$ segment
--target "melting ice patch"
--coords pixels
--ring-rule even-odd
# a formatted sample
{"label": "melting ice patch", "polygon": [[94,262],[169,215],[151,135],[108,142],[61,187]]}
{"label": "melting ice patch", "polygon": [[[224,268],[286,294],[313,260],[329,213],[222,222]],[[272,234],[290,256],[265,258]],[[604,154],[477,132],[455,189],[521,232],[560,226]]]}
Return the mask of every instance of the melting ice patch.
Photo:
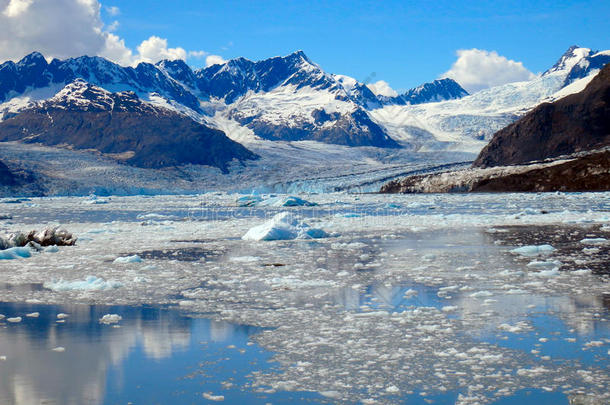
{"label": "melting ice patch", "polygon": [[329,236],[324,230],[311,227],[307,224],[298,220],[295,216],[287,212],[283,212],[276,215],[270,220],[261,225],[256,226],[250,229],[242,238],[244,240],[262,241],[303,239],[322,238]]}
{"label": "melting ice patch", "polygon": [[95,276],[88,276],[83,280],[76,280],[70,281],[62,280],[43,283],[43,287],[56,291],[69,291],[76,290],[91,291],[108,290],[122,287],[122,283],[112,280],[107,281],[102,278],[99,278]]}

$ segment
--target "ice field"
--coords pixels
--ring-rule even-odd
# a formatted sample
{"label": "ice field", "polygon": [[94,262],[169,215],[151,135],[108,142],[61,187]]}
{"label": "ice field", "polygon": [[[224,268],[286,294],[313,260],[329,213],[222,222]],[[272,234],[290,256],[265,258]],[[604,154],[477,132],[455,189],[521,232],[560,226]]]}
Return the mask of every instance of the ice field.
{"label": "ice field", "polygon": [[[40,403],[147,403],[157,390],[170,393],[159,401],[244,403],[245,398],[252,403],[423,403],[454,404],[562,403],[593,404],[610,403],[610,193],[391,195],[334,193],[291,196],[213,193],[187,196],[65,197],[0,200],[0,235],[61,226],[78,238],[76,245],[0,255],[0,402],[9,404]],[[35,365],[43,359],[62,372],[52,373]]]}

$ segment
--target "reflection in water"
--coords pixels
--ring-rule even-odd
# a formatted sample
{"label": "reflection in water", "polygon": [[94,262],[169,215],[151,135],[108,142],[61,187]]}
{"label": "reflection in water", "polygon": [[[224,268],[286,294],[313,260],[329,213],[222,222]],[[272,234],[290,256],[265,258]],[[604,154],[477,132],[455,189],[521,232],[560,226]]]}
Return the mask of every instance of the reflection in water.
{"label": "reflection in water", "polygon": [[[22,322],[13,324],[0,321],[0,356],[6,356],[6,360],[0,362],[0,404],[28,405],[40,403],[53,404],[103,404],[106,398],[118,393],[123,400],[129,397],[131,387],[123,382],[129,380],[130,365],[127,361],[135,352],[136,357],[159,363],[181,353],[198,352],[202,349],[198,343],[207,340],[225,345],[238,342],[243,346],[254,328],[200,319],[184,318],[174,311],[144,307],[56,306],[39,306],[19,304],[0,304],[0,313],[8,317],[21,316]],[[100,324],[98,320],[106,313],[119,313],[123,318],[119,327]],[[187,373],[179,367],[177,375],[172,376],[170,370],[161,375],[171,381]],[[118,372],[118,378],[111,382],[106,380],[111,371]],[[65,323],[57,322],[58,313],[68,313]],[[25,316],[35,311],[40,312],[38,317]],[[197,365],[197,358],[192,356],[193,366]],[[135,370],[140,374],[146,374],[148,370]]]}

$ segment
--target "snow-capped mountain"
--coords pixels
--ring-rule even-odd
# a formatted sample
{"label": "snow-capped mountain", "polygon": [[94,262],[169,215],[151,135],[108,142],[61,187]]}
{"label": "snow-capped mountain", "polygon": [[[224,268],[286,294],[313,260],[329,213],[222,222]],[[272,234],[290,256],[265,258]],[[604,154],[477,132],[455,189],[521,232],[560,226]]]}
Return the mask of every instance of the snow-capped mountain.
{"label": "snow-capped mountain", "polygon": [[[14,128],[1,134],[6,139],[96,149],[104,154],[128,156],[134,147],[111,149],[90,138],[93,132],[79,133],[85,139],[77,141],[73,128],[59,125],[59,117],[76,125],[84,114],[93,119],[108,139],[114,139],[110,129],[119,130],[121,120],[134,125],[150,126],[150,136],[159,148],[180,129],[193,125],[216,128],[262,157],[261,169],[274,160],[293,161],[295,152],[307,156],[293,172],[300,173],[319,171],[322,164],[332,165],[337,156],[353,156],[349,150],[351,146],[376,147],[362,155],[372,164],[413,161],[415,155],[436,157],[435,162],[449,161],[466,160],[462,151],[473,157],[482,149],[493,133],[511,123],[543,101],[551,101],[581,90],[610,57],[610,51],[598,52],[585,48],[571,47],[550,70],[530,81],[505,84],[469,95],[452,79],[440,79],[420,86],[396,97],[384,97],[374,94],[365,84],[347,76],[328,73],[308,58],[302,51],[258,61],[239,58],[195,71],[182,61],[162,61],[156,64],[142,63],[135,67],[124,67],[99,57],[81,57],[47,62],[40,53],[32,53],[17,63],[7,62],[0,65],[0,120],[4,129]],[[154,167],[204,162],[186,152],[150,161]],[[228,158],[247,159],[247,153],[242,150],[226,156],[213,148],[197,145],[203,157],[214,149],[221,159],[210,164],[225,167]],[[113,116],[111,127],[101,128],[101,116]],[[164,117],[163,124],[155,125],[154,116]],[[184,142],[197,142],[198,137],[188,135]],[[340,164],[354,167],[353,158]],[[55,126],[49,124],[49,116],[55,121]],[[59,142],[63,135],[69,142]],[[144,165],[133,160],[126,163]]]}
{"label": "snow-capped mountain", "polygon": [[419,104],[442,101],[460,99],[470,94],[465,90],[455,81],[449,78],[443,78],[430,83],[426,83],[416,88],[410,90],[400,96],[405,102],[407,104]]}
{"label": "snow-capped mountain", "polygon": [[254,154],[241,145],[227,138],[223,132],[207,127],[169,109],[144,102],[133,92],[127,91],[112,93],[78,78],[66,86],[50,99],[34,103],[15,116],[0,122],[0,142],[15,141],[85,150],[92,150],[130,165],[148,168],[159,168],[192,164],[214,166],[226,171],[228,164],[235,159],[240,161],[257,158]]}
{"label": "snow-capped mountain", "polygon": [[571,47],[550,70],[530,81],[511,83],[486,89],[460,99],[419,105],[387,105],[369,112],[372,118],[381,125],[391,137],[402,143],[408,143],[423,150],[440,148],[449,149],[468,150],[477,153],[484,147],[494,133],[512,123],[528,111],[545,101],[552,101],[579,91],[595,76],[601,66],[610,61],[608,51],[601,52],[593,51],[587,48]]}
{"label": "snow-capped mountain", "polygon": [[147,98],[149,94],[156,94],[194,110],[199,111],[199,100],[180,83],[165,74],[157,66],[147,63],[141,63],[136,67],[124,67],[100,57],[83,56],[62,61],[54,58],[49,64],[41,53],[34,52],[16,63],[8,61],[0,65],[0,102],[5,101],[21,96],[27,96],[34,93],[32,98],[36,98],[36,90],[47,89],[59,89],[77,79],[81,79],[112,92],[129,90],[134,92],[142,97]]}

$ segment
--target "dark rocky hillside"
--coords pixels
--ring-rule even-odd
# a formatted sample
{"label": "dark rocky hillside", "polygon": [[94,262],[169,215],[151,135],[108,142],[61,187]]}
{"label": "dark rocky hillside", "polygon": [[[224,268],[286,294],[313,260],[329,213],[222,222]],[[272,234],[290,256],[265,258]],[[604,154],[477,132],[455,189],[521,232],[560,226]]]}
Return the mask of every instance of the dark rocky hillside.
{"label": "dark rocky hillside", "polygon": [[11,186],[16,184],[16,180],[14,175],[9,169],[3,162],[0,162],[0,186]]}
{"label": "dark rocky hillside", "polygon": [[474,163],[475,167],[487,167],[520,164],[603,147],[610,144],[610,65],[606,65],[593,79],[584,90],[551,103],[543,103],[514,123],[496,133],[489,144],[483,149]]}
{"label": "dark rocky hillside", "polygon": [[67,86],[53,98],[0,123],[0,141],[14,141],[97,151],[130,165],[147,168],[159,168],[192,164],[214,166],[226,171],[228,163],[234,159],[243,160],[257,158],[254,154],[240,144],[229,139],[223,132],[205,126],[175,112],[142,102],[133,92],[111,93],[82,81],[77,81]]}

